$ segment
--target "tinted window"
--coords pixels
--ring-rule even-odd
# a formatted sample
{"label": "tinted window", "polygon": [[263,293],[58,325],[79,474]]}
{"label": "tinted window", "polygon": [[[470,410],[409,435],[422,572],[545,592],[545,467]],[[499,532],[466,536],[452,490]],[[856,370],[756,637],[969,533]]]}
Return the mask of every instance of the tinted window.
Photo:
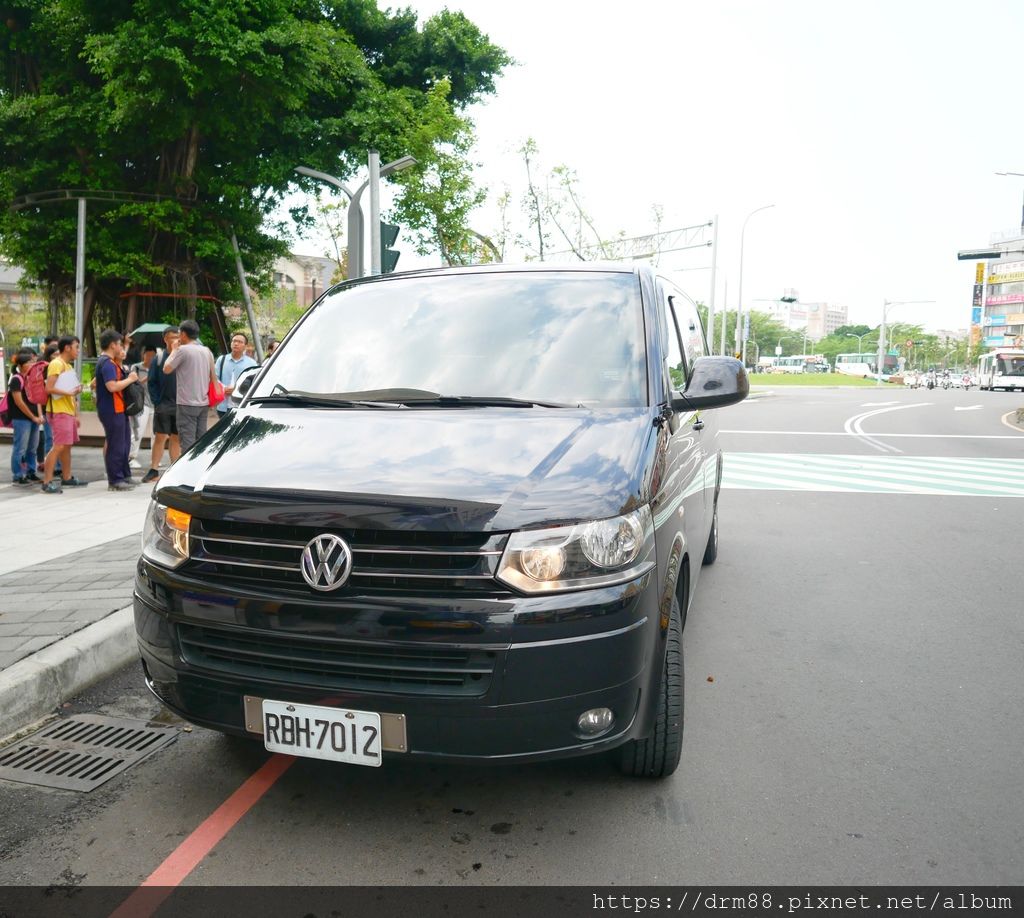
{"label": "tinted window", "polygon": [[704,332],[700,317],[695,305],[686,297],[679,293],[672,295],[671,300],[676,316],[682,338],[688,365],[692,367],[693,362],[696,358],[708,355],[704,337]]}
{"label": "tinted window", "polygon": [[686,374],[684,361],[677,328],[677,323],[672,306],[672,298],[662,296],[661,318],[666,339],[666,352],[665,356],[666,370],[670,388],[680,392],[686,388]]}
{"label": "tinted window", "polygon": [[292,390],[320,393],[343,393],[406,387],[455,396],[495,396],[620,407],[647,405],[645,348],[639,283],[635,275],[609,272],[515,272],[402,278],[357,286],[329,297],[310,314],[280,350],[255,394],[266,395],[278,384]]}

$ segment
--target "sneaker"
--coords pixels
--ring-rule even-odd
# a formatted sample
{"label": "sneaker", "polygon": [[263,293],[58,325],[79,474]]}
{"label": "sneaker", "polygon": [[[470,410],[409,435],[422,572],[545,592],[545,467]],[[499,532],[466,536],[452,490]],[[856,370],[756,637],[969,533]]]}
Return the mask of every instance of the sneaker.
{"label": "sneaker", "polygon": [[58,494],[62,493],[60,482],[55,479],[47,484],[42,485],[41,489],[43,493]]}
{"label": "sneaker", "polygon": [[15,485],[25,485],[30,483],[26,477],[22,476],[23,477],[17,477],[12,479],[12,483]]}
{"label": "sneaker", "polygon": [[136,459],[132,458],[129,463],[129,467],[134,470],[141,470],[142,466]]}
{"label": "sneaker", "polygon": [[83,487],[88,485],[90,483],[79,480],[76,476],[71,476],[73,477],[61,479],[61,483],[63,487]]}
{"label": "sneaker", "polygon": [[146,473],[140,481],[144,484],[153,482],[159,479],[160,475],[159,471],[151,468]]}
{"label": "sneaker", "polygon": [[135,484],[124,481],[119,481],[108,485],[108,491],[118,491],[120,492],[133,490],[135,488]]}
{"label": "sneaker", "polygon": [[29,471],[25,477],[26,481],[34,483],[43,481],[38,477],[34,471]]}

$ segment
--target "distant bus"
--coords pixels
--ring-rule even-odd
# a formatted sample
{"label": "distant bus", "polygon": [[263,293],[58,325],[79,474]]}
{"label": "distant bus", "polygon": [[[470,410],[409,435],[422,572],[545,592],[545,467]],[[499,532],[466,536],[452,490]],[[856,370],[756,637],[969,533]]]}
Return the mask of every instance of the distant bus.
{"label": "distant bus", "polygon": [[829,365],[827,359],[822,355],[794,355],[769,358],[762,358],[762,363],[767,363],[766,368],[768,372],[797,374],[804,373],[829,372]]}
{"label": "distant bus", "polygon": [[978,373],[979,387],[983,390],[1005,389],[1011,391],[1015,389],[1024,390],[1024,349],[1002,349],[980,356],[978,363]]}
{"label": "distant bus", "polygon": [[[877,375],[877,355],[873,353],[850,353],[836,355],[835,372],[853,376],[868,377]],[[898,368],[898,359],[895,355],[885,354],[883,368],[883,375],[890,375],[896,372]]]}

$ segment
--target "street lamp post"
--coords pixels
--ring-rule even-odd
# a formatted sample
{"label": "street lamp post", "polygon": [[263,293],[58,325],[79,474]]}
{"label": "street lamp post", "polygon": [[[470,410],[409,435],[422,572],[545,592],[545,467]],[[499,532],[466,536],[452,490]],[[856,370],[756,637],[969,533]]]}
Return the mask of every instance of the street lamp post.
{"label": "street lamp post", "polygon": [[884,300],[883,305],[882,320],[879,332],[878,355],[878,361],[876,379],[876,386],[882,384],[882,379],[884,368],[885,344],[886,326],[888,311],[890,307],[903,305],[933,303],[936,301],[925,301],[921,300],[913,301],[892,301]]}
{"label": "street lamp post", "polygon": [[745,229],[750,218],[758,212],[775,207],[774,203],[757,208],[748,214],[744,221],[741,231],[741,240],[739,274],[739,288],[737,308],[737,319],[735,335],[735,350],[742,354],[742,359],[745,365],[745,340],[741,339],[743,312],[743,276]]}
{"label": "street lamp post", "polygon": [[[1007,171],[1002,172],[995,172],[996,175],[1005,176],[1024,177],[1024,173]],[[1022,204],[1021,229],[1022,233],[1024,233],[1024,204]]]}
{"label": "street lamp post", "polygon": [[862,335],[858,335],[849,333],[846,334],[846,337],[854,337],[858,339],[858,357],[862,356],[862,339],[873,333],[869,332]]}
{"label": "street lamp post", "polygon": [[[363,191],[372,183],[371,200],[375,199],[378,179],[416,164],[417,160],[411,156],[405,156],[376,168],[379,163],[379,156],[375,150],[370,152],[370,175],[353,191],[337,177],[326,173],[303,166],[295,167],[295,172],[331,184],[346,194],[350,202],[347,220],[347,237],[348,278],[355,279],[364,276],[363,246],[364,224],[360,201]],[[377,238],[377,227],[375,223],[371,227],[373,238]],[[378,241],[376,250],[379,263],[380,250]],[[378,263],[373,273],[379,273],[380,267]]]}

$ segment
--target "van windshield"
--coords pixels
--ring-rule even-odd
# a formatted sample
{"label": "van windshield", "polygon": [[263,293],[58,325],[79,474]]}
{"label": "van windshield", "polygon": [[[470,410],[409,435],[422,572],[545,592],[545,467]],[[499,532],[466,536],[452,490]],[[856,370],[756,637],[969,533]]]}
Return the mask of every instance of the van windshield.
{"label": "van windshield", "polygon": [[639,280],[630,273],[553,271],[418,276],[365,284],[334,294],[321,302],[280,349],[252,397],[258,401],[282,392],[341,397],[381,392],[378,401],[387,401],[386,393],[414,390],[446,397],[509,399],[599,407],[634,407],[647,405],[645,342]]}

